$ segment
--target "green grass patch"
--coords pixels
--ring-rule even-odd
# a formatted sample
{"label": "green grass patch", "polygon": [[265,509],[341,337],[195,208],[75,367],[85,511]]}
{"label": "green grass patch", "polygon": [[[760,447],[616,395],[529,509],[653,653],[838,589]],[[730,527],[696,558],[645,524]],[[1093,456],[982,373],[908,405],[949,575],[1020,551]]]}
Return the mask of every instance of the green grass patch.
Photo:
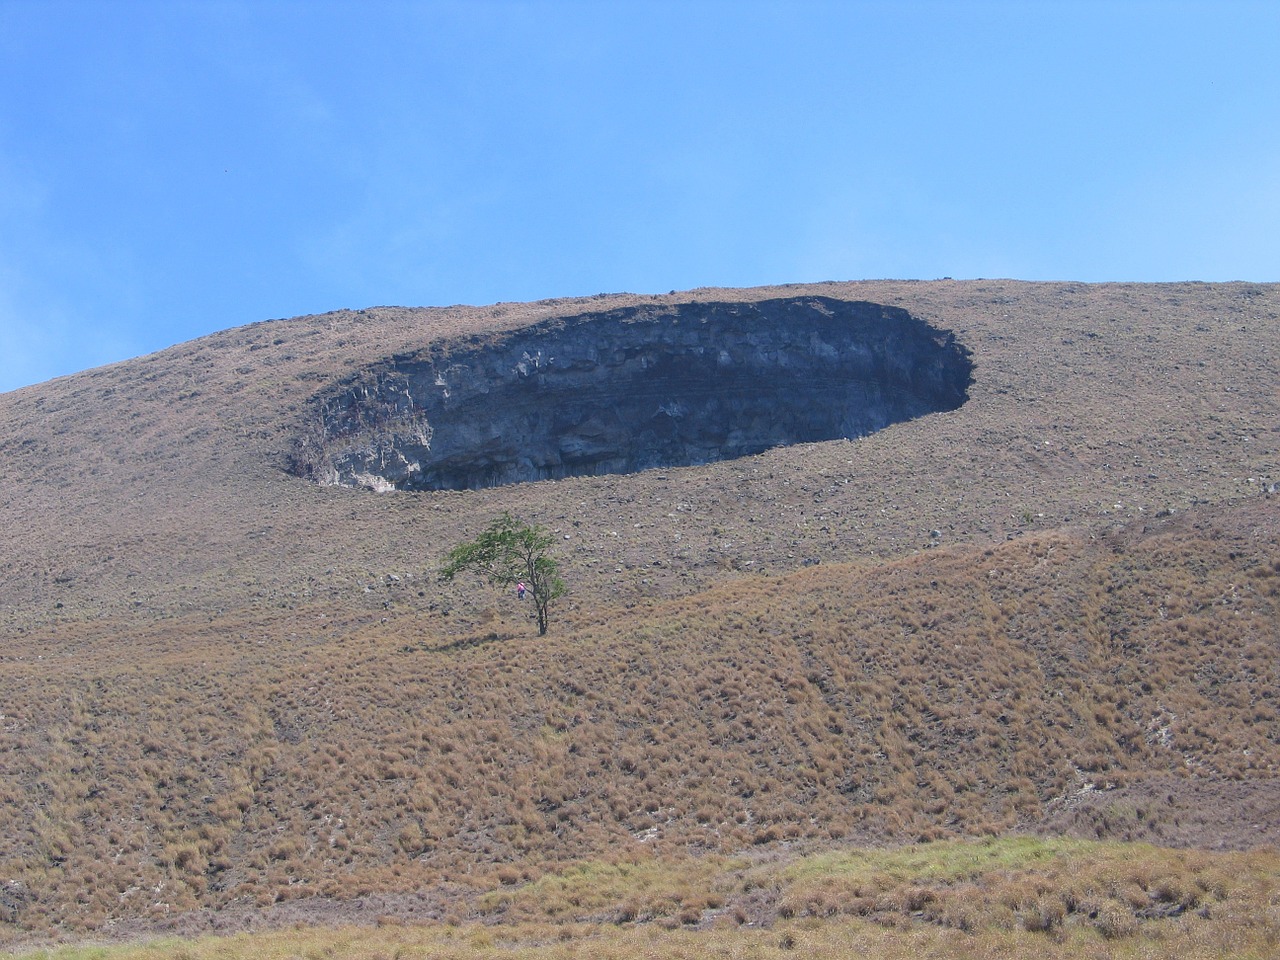
{"label": "green grass patch", "polygon": [[324,960],[332,957],[371,960],[601,957],[628,960],[644,957],[839,957],[855,942],[861,955],[874,958],[1175,957],[1202,960],[1273,957],[1280,940],[1280,853],[1274,850],[1218,854],[1118,843],[1008,837],[982,841],[946,842],[891,849],[814,853],[766,851],[753,858],[655,856],[608,862],[584,862],[523,884],[504,883],[459,906],[450,922],[412,923],[385,916],[373,927],[305,927],[252,934],[110,946],[68,947],[13,954],[22,960],[239,960]]}

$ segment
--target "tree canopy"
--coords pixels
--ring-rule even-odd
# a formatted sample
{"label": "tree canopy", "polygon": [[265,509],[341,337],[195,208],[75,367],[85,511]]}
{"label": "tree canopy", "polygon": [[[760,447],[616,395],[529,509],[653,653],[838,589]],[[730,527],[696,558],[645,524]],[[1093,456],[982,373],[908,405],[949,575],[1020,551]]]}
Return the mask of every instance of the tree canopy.
{"label": "tree canopy", "polygon": [[475,572],[496,586],[511,587],[523,582],[535,608],[540,636],[548,631],[550,603],[566,593],[565,585],[559,574],[559,564],[550,552],[555,539],[551,533],[539,525],[524,523],[507,512],[492,521],[486,530],[473,540],[461,543],[445,556],[440,572],[441,579],[448,580],[465,571]]}

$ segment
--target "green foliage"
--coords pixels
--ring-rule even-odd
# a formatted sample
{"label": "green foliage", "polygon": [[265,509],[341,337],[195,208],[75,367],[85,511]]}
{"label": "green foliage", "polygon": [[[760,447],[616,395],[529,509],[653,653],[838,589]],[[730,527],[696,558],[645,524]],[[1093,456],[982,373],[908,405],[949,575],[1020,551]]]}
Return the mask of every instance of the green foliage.
{"label": "green foliage", "polygon": [[549,623],[549,608],[552,601],[564,595],[566,589],[558,571],[558,562],[549,554],[554,541],[550,532],[538,525],[529,525],[505,513],[493,521],[476,539],[459,544],[446,556],[440,572],[441,579],[448,580],[465,571],[476,572],[495,585],[510,588],[523,581],[535,607],[540,635],[546,635]]}

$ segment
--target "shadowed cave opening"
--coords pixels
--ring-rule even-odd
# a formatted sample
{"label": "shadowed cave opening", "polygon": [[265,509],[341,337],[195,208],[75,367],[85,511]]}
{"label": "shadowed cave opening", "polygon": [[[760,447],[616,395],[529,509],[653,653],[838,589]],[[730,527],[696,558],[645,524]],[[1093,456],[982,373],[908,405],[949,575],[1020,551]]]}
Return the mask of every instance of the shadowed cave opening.
{"label": "shadowed cave opening", "polygon": [[934,328],[897,307],[804,296],[749,303],[696,303],[638,306],[547,320],[514,332],[434,343],[413,355],[393,358],[316,400],[311,421],[296,441],[292,470],[317,482],[381,490],[469,489],[572,476],[637,472],[651,468],[696,465],[756,454],[782,445],[861,437],[903,420],[957,408],[966,401],[972,368],[969,351],[949,332]]}

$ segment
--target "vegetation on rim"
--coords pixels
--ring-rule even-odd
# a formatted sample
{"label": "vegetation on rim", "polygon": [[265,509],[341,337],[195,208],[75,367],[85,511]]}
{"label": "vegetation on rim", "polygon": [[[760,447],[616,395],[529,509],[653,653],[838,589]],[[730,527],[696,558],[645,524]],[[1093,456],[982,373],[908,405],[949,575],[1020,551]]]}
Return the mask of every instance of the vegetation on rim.
{"label": "vegetation on rim", "polygon": [[[974,350],[975,386],[965,407],[856,441],[817,444],[704,467],[477,491],[385,496],[314,486],[282,471],[311,396],[378,357],[437,337],[484,337],[582,304],[339,314],[232,330],[158,355],[0,396],[0,577],[0,770],[0,937],[96,937],[314,921],[435,920],[512,924],[512,937],[591,943],[622,956],[645,952],[631,925],[702,951],[732,923],[761,953],[877,930],[955,948],[964,916],[1015,956],[1021,935],[1064,954],[1079,936],[1110,945],[1181,944],[1184,956],[1266,955],[1278,929],[1268,853],[1216,854],[1276,843],[1280,817],[1277,646],[1280,564],[1273,483],[1280,477],[1278,289],[1253,285],[1086,286],[973,283],[818,285],[812,291],[895,303],[955,331]],[[540,518],[575,589],[558,604],[556,631],[529,637],[513,595],[500,600],[423,575],[423,544],[437,557],[503,512]],[[1017,834],[1155,842],[1120,857],[1146,874],[1071,887],[1121,867],[1102,846],[1048,875],[985,873],[975,893],[953,877],[912,893],[937,865],[905,866],[960,839]],[[534,908],[583,870],[598,880],[624,864],[670,890],[666,875],[712,878],[666,904],[625,881],[599,913],[544,915]],[[852,879],[844,857],[913,841],[887,887]],[[738,859],[778,864],[769,895],[734,887]],[[1256,877],[1218,898],[1216,875]],[[778,295],[776,291],[712,291],[716,299]]]}

